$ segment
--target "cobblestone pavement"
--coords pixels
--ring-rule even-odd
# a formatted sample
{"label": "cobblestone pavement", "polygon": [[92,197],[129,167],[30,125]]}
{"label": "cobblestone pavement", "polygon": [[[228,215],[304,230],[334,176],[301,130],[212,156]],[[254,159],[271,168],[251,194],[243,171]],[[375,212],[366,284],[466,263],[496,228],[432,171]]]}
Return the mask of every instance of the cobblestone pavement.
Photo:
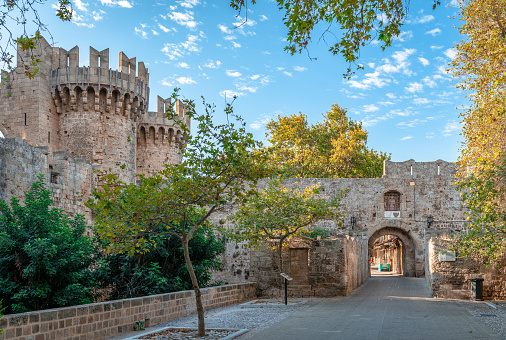
{"label": "cobblestone pavement", "polygon": [[[238,338],[242,340],[249,339],[253,340],[286,339],[294,340],[345,339],[501,339],[506,335],[506,307],[498,303],[494,304],[496,309],[482,302],[475,302],[429,298],[424,278],[408,278],[394,274],[373,272],[373,276],[363,285],[348,297],[299,299],[290,300],[302,302],[296,305],[269,307],[270,306],[252,308],[245,305],[234,305],[206,312],[206,328],[246,328],[250,331]],[[169,326],[197,326],[197,317],[193,315],[153,327],[149,330]]]}

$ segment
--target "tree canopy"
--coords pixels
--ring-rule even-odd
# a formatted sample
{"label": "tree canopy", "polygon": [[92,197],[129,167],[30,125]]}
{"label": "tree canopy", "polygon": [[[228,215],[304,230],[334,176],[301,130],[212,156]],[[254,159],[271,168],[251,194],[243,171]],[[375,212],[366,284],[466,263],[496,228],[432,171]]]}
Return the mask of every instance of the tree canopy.
{"label": "tree canopy", "polygon": [[43,177],[41,175],[26,194],[25,206],[21,204],[18,198],[12,197],[10,205],[0,200],[0,298],[7,306],[9,312],[16,313],[82,304],[94,302],[94,290],[97,286],[91,266],[97,261],[98,250],[92,237],[84,235],[86,227],[84,217],[79,215],[72,219],[60,209],[51,207],[52,201],[50,191],[44,187]]}
{"label": "tree canopy", "polygon": [[506,0],[459,0],[460,14],[463,24],[459,32],[467,38],[457,45],[457,54],[452,63],[452,70],[456,78],[460,80],[459,87],[466,92],[472,104],[462,113],[464,142],[459,159],[459,186],[463,193],[464,202],[469,206],[470,233],[460,241],[460,248],[464,255],[486,256],[492,261],[502,255],[506,249],[506,120],[504,113],[506,105],[506,13]]}
{"label": "tree canopy", "polygon": [[[227,104],[225,111],[227,118],[226,123],[217,125],[213,122],[214,107],[204,102],[205,113],[197,115],[193,101],[183,100],[187,109],[187,113],[197,124],[197,130],[189,136],[189,131],[182,121],[176,121],[184,131],[185,146],[181,148],[182,160],[180,164],[167,164],[164,170],[149,177],[141,177],[139,184],[126,184],[119,181],[117,175],[109,174],[104,178],[105,182],[101,189],[94,192],[95,199],[89,203],[95,214],[95,230],[107,244],[107,251],[112,252],[135,254],[148,252],[151,247],[157,247],[163,239],[170,235],[180,240],[183,249],[185,261],[195,293],[199,324],[199,337],[205,334],[203,309],[199,285],[190,256],[189,242],[200,228],[212,227],[208,219],[212,213],[230,204],[237,204],[254,191],[256,181],[267,173],[259,158],[261,156],[250,151],[259,145],[246,130],[244,121],[233,113],[231,104]],[[172,118],[175,113],[171,107],[168,117]],[[177,91],[173,97],[177,99]]]}
{"label": "tree canopy", "polygon": [[346,109],[334,104],[329,112],[323,115],[323,121],[315,124],[309,124],[306,116],[302,114],[287,116],[278,116],[276,120],[271,120],[267,125],[267,138],[270,145],[259,150],[269,158],[269,166],[283,178],[346,178],[369,177],[381,177],[383,168],[383,161],[391,157],[385,153],[367,148],[367,130],[363,129],[361,123],[349,119],[346,115]]}
{"label": "tree canopy", "polygon": [[[349,66],[344,76],[350,77],[353,72],[352,67],[360,57],[361,48],[376,40],[381,41],[382,50],[392,45],[393,39],[401,33],[401,28],[409,12],[410,0],[405,0],[303,0],[276,0],[279,10],[285,13],[283,21],[288,30],[286,51],[293,55],[305,51],[309,52],[310,45],[314,38],[325,41],[329,45],[329,50],[333,55],[341,54]],[[248,3],[255,4],[257,0],[230,0],[231,7],[238,11],[248,11]],[[432,6],[433,10],[440,4],[440,0],[434,0]],[[355,66],[359,69],[364,68],[359,64]]]}
{"label": "tree canopy", "polygon": [[281,273],[283,270],[281,253],[284,242],[290,238],[308,233],[308,228],[321,220],[334,220],[338,227],[342,225],[341,199],[347,194],[343,191],[331,199],[323,195],[319,184],[314,184],[307,186],[302,190],[295,187],[288,188],[278,181],[271,181],[264,190],[249,198],[232,217],[235,227],[227,231],[235,241],[247,241],[251,246],[256,246],[270,240],[277,243]]}

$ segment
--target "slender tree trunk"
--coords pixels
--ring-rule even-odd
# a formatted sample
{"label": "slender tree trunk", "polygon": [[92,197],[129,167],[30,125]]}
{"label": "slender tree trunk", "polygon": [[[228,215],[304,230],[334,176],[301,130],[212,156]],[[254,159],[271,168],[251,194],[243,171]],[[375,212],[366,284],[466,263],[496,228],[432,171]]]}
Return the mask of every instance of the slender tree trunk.
{"label": "slender tree trunk", "polygon": [[204,311],[201,298],[201,293],[196,276],[190,258],[188,247],[188,239],[184,240],[183,241],[184,257],[192,283],[195,294],[196,303],[198,319],[198,336],[200,337],[205,336],[205,330]]}

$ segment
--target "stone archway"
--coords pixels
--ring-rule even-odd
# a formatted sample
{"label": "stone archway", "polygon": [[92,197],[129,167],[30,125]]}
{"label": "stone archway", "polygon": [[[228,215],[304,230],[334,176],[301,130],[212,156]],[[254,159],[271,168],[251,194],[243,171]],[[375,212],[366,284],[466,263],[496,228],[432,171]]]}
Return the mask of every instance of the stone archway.
{"label": "stone archway", "polygon": [[368,241],[369,255],[370,255],[373,247],[374,241],[378,238],[382,236],[389,235],[397,236],[402,243],[403,248],[402,255],[402,275],[410,277],[416,277],[416,270],[415,245],[413,240],[409,234],[405,231],[397,227],[385,227],[380,229],[375,232],[370,236]]}

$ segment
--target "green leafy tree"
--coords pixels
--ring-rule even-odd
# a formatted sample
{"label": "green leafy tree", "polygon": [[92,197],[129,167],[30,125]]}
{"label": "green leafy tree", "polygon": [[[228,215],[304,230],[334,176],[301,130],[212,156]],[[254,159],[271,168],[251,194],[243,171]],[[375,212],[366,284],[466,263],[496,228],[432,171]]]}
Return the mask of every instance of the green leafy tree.
{"label": "green leafy tree", "polygon": [[462,113],[464,142],[459,159],[460,168],[458,174],[459,188],[463,194],[464,203],[469,207],[470,232],[457,242],[462,255],[485,257],[491,262],[495,262],[506,252],[506,151],[506,119],[504,108],[506,104],[506,67],[504,61],[506,57],[506,0],[459,0],[460,14],[463,24],[459,32],[466,38],[456,46],[457,54],[452,63],[452,70],[456,78],[460,80],[459,87],[467,92],[471,105]]}
{"label": "green leafy tree", "polygon": [[[333,55],[341,54],[350,65],[345,76],[349,76],[353,73],[351,66],[359,59],[361,48],[376,40],[381,41],[382,50],[391,45],[394,37],[400,34],[409,10],[410,0],[281,0],[276,0],[279,10],[285,13],[283,21],[288,30],[286,51],[293,55],[305,51],[309,52],[309,47],[315,36],[318,40],[333,41],[329,46],[329,50]],[[257,0],[230,0],[231,7],[238,11],[245,10],[247,16],[249,3],[255,4]],[[433,10],[440,4],[440,0],[433,0]],[[318,34],[317,27],[322,29],[322,34]],[[357,65],[357,69],[363,69],[361,65]]]}
{"label": "green leafy tree", "polygon": [[[149,247],[149,251],[143,254],[137,253],[132,256],[125,254],[110,254],[103,260],[101,265],[102,281],[111,285],[111,299],[122,299],[192,289],[191,280],[185,263],[182,245],[179,238],[168,235],[168,237],[161,237],[156,247]],[[217,256],[224,252],[224,244],[218,240],[210,228],[199,228],[189,242],[189,252],[198,282],[200,287],[209,286],[211,278],[211,270],[219,269],[222,265]],[[160,229],[162,235],[166,230]]]}
{"label": "green leafy tree", "polygon": [[267,125],[268,132],[266,135],[270,144],[259,151],[269,157],[269,166],[283,178],[341,178],[382,177],[383,161],[391,157],[385,153],[375,151],[367,147],[367,130],[363,129],[361,123],[349,119],[346,115],[346,110],[334,104],[329,112],[323,115],[323,121],[315,124],[309,124],[306,116],[299,114],[286,117],[278,116],[277,120],[270,121]]}
{"label": "green leafy tree", "polygon": [[[191,136],[182,121],[178,121],[184,132],[186,143],[181,150],[182,160],[180,164],[166,164],[166,169],[150,177],[142,177],[139,184],[127,184],[119,182],[117,176],[111,174],[106,176],[101,190],[94,191],[95,199],[89,205],[95,213],[95,231],[106,242],[108,251],[133,254],[137,252],[145,253],[152,247],[158,247],[161,238],[170,235],[178,239],[182,245],[185,261],[195,294],[198,319],[199,336],[205,335],[204,313],[199,284],[190,255],[189,243],[199,228],[212,227],[208,220],[211,214],[230,204],[236,204],[253,192],[257,179],[265,175],[265,169],[251,150],[259,146],[250,133],[246,133],[244,121],[233,113],[232,107],[229,103],[225,108],[226,123],[218,125],[213,122],[214,107],[204,102],[205,114],[196,115],[194,101],[184,100],[188,114],[197,124],[197,129]],[[171,119],[174,113],[171,107],[168,115]],[[176,91],[172,99],[178,99]]]}
{"label": "green leafy tree", "polygon": [[[38,70],[36,66],[39,61],[38,56],[32,53],[36,46],[37,41],[41,36],[41,32],[51,35],[43,21],[38,13],[37,6],[47,3],[47,0],[3,0],[3,4],[0,8],[0,59],[4,66],[9,70],[13,70],[16,57],[8,51],[17,47],[24,51],[28,51],[30,60],[23,60],[23,66],[25,75],[32,79],[37,74]],[[58,0],[57,5],[56,16],[63,21],[70,21],[73,13],[71,1],[67,0]],[[13,35],[14,26],[21,26],[22,33],[18,36]],[[32,23],[36,27],[32,31]]]}
{"label": "green leafy tree", "polygon": [[341,201],[347,192],[343,191],[331,199],[321,196],[319,185],[310,185],[301,190],[297,188],[287,188],[278,181],[271,181],[265,189],[256,195],[249,198],[232,217],[235,227],[228,231],[230,237],[238,241],[247,241],[253,248],[270,240],[276,242],[279,259],[279,270],[283,273],[282,252],[284,242],[293,237],[310,233],[310,227],[321,220],[332,220],[336,222],[338,227],[342,225]]}
{"label": "green leafy tree", "polygon": [[[3,311],[7,308],[3,307],[2,306],[2,302],[0,299],[0,321],[3,316]],[[3,332],[3,330],[1,327],[0,330],[0,336]]]}
{"label": "green leafy tree", "polygon": [[15,313],[94,302],[93,290],[96,286],[93,272],[89,269],[96,262],[98,250],[91,237],[84,235],[86,227],[84,217],[79,215],[74,218],[69,217],[61,209],[51,208],[52,201],[50,191],[45,188],[43,176],[41,174],[38,180],[32,186],[31,190],[26,192],[25,205],[21,205],[18,198],[11,198],[10,206],[5,202],[0,202],[0,298],[8,307],[8,311]]}

